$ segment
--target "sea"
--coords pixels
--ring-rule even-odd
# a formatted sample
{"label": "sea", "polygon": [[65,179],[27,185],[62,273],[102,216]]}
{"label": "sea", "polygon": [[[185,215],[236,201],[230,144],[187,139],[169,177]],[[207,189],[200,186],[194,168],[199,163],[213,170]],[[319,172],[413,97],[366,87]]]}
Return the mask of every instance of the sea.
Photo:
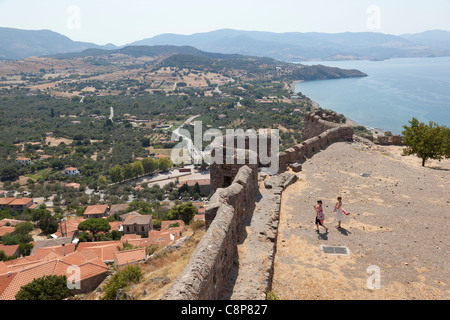
{"label": "sea", "polygon": [[425,123],[432,121],[440,125],[450,126],[450,57],[437,57],[433,58],[405,58],[380,61],[359,60],[355,61],[339,61],[301,62],[302,64],[309,65],[321,64],[326,66],[360,70],[369,76],[360,78],[337,79],[299,82],[295,87],[296,93],[300,92],[319,104],[321,108],[333,110],[364,126],[378,129],[382,131],[390,131],[394,134],[401,134],[404,125],[409,125],[409,121],[414,117]]}

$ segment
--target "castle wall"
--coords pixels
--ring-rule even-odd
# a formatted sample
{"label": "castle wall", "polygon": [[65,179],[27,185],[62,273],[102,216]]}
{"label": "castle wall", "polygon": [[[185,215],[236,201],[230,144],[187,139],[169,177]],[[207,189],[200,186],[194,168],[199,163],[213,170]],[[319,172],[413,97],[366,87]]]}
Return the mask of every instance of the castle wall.
{"label": "castle wall", "polygon": [[[237,236],[245,221],[255,204],[255,196],[258,190],[258,165],[220,164],[211,164],[211,186],[214,192],[209,205],[206,211],[205,218],[208,229],[191,257],[190,261],[182,273],[164,295],[161,300],[213,300],[219,298],[227,282],[228,276],[237,253]],[[353,131],[350,126],[340,124],[338,116],[334,113],[329,112],[321,115],[308,113],[305,117],[306,140],[300,144],[279,153],[279,172],[285,171],[289,165],[301,161],[333,143],[340,141],[352,141]]]}
{"label": "castle wall", "polygon": [[254,171],[247,166],[242,166],[230,187],[218,189],[212,197],[205,216],[215,217],[210,222],[209,228],[198,245],[185,269],[165,294],[161,300],[211,300],[218,299],[225,285],[235,257],[237,253],[237,235],[243,225],[249,211],[254,209],[250,206],[254,203],[254,198],[258,185],[257,176]]}

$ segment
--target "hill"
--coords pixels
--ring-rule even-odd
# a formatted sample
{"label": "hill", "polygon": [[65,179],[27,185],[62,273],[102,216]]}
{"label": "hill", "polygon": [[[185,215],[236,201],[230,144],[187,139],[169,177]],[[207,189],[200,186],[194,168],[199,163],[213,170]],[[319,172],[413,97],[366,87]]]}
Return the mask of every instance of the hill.
{"label": "hill", "polygon": [[[33,86],[40,82],[36,77],[38,73],[51,73],[46,75],[38,75],[55,80],[55,75],[67,74],[68,77],[76,78],[81,74],[86,81],[92,74],[96,77],[102,74],[116,75],[117,79],[127,76],[137,80],[144,71],[149,75],[155,72],[154,76],[160,79],[161,73],[157,75],[158,69],[162,68],[173,70],[168,73],[173,74],[177,70],[195,70],[215,74],[222,78],[240,79],[245,81],[262,80],[276,81],[317,80],[367,76],[358,70],[346,70],[318,65],[308,66],[278,61],[272,58],[207,52],[188,46],[158,45],[160,46],[129,46],[124,48],[111,50],[99,49],[89,49],[79,52],[57,54],[40,57],[34,57],[2,64],[0,68],[0,76],[11,76],[27,72],[34,79]],[[185,82],[180,72],[180,76],[172,79],[166,78],[165,81],[170,83]],[[62,77],[57,80],[62,81]]]}
{"label": "hill", "polygon": [[443,50],[450,51],[450,31],[435,30],[428,31],[416,34],[405,34],[400,36],[410,41],[439,50]]}
{"label": "hill", "polygon": [[381,59],[411,57],[425,57],[445,55],[449,55],[450,51],[447,47],[439,46],[438,43],[444,43],[449,36],[450,32],[446,31],[400,36],[370,32],[363,32],[357,33],[351,32],[331,34],[327,33],[302,33],[298,32],[278,33],[255,31],[247,31],[228,29],[223,29],[210,32],[188,35],[164,34],[134,42],[129,45],[166,45],[193,46],[201,50],[223,53],[234,53],[247,55],[271,57],[279,60],[288,61],[323,60],[375,59]]}
{"label": "hill", "polygon": [[214,52],[222,54],[236,54],[263,57],[269,57],[284,61],[332,60],[371,59],[382,59],[412,57],[429,57],[450,55],[450,31],[435,30],[416,34],[407,34],[399,36],[372,32],[320,33],[312,32],[308,33],[294,32],[278,33],[259,31],[247,31],[228,29],[224,29],[189,35],[163,34],[133,42],[123,47],[118,47],[111,44],[103,46],[87,42],[74,41],[67,37],[49,30],[25,30],[9,28],[0,28],[0,59],[13,60],[23,59],[28,57],[69,53],[86,53],[97,55],[102,54],[102,50],[119,50],[124,47],[161,46],[193,47],[205,52]]}
{"label": "hill", "polygon": [[48,30],[26,30],[0,27],[0,58],[10,60],[14,60],[23,59],[32,56],[39,56],[57,53],[76,52],[91,48],[103,48],[110,49],[116,47],[113,45],[100,46],[92,43],[84,42],[74,41],[67,37],[55,32]]}

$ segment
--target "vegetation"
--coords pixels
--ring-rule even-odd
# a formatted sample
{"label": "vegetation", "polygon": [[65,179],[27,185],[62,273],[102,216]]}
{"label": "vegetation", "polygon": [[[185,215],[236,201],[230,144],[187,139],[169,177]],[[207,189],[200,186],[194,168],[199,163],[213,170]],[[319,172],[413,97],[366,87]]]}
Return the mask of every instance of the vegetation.
{"label": "vegetation", "polygon": [[191,203],[189,202],[187,203],[175,206],[169,211],[168,216],[169,220],[183,220],[184,224],[189,224],[190,222],[198,211],[197,208]]}
{"label": "vegetation", "polygon": [[408,148],[404,149],[404,153],[408,155],[416,155],[422,159],[422,166],[425,166],[426,161],[429,159],[441,160],[444,158],[450,158],[450,129],[444,126],[440,126],[432,121],[428,125],[419,121],[414,117],[410,122],[409,120],[410,126],[403,126],[404,130],[402,133],[404,137],[404,143]]}
{"label": "vegetation", "polygon": [[97,234],[97,233],[102,232],[106,233],[107,232],[111,229],[111,227],[107,220],[103,218],[91,218],[84,221],[79,224],[78,229],[81,231],[87,231],[91,232],[92,237],[95,238]]}
{"label": "vegetation", "polygon": [[103,288],[105,295],[101,298],[104,300],[115,300],[119,289],[125,289],[131,284],[137,284],[142,280],[143,276],[141,268],[137,265],[129,265],[123,269],[116,272],[111,278],[108,282]]}
{"label": "vegetation", "polygon": [[22,287],[15,297],[16,300],[62,300],[67,298],[73,296],[73,291],[67,287],[67,276],[59,276],[51,275],[36,279]]}

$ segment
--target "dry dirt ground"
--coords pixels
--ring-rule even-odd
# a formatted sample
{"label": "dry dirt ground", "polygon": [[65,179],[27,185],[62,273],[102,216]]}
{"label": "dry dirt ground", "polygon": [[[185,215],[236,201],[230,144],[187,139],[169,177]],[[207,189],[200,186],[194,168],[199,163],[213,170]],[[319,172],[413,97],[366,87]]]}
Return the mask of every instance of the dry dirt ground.
{"label": "dry dirt ground", "polygon": [[[401,156],[402,148],[393,146],[370,148],[355,142],[343,142],[334,144],[314,155],[303,164],[303,171],[298,173],[299,180],[284,191],[283,195],[272,289],[281,300],[325,299],[329,300],[440,299],[448,300],[450,296],[449,286],[450,282],[449,268],[450,160],[428,162],[425,168],[421,167],[421,160],[413,156]],[[328,234],[322,227],[318,234],[314,223],[315,213],[313,207],[319,199],[323,200],[326,217],[325,225],[329,228]],[[343,197],[344,208],[351,213],[342,224],[342,229],[337,229],[333,209],[338,195]],[[321,250],[320,245],[345,246],[351,251],[348,256],[327,255]],[[379,275],[379,290],[375,279]],[[369,173],[369,177],[362,177],[362,173]]]}

